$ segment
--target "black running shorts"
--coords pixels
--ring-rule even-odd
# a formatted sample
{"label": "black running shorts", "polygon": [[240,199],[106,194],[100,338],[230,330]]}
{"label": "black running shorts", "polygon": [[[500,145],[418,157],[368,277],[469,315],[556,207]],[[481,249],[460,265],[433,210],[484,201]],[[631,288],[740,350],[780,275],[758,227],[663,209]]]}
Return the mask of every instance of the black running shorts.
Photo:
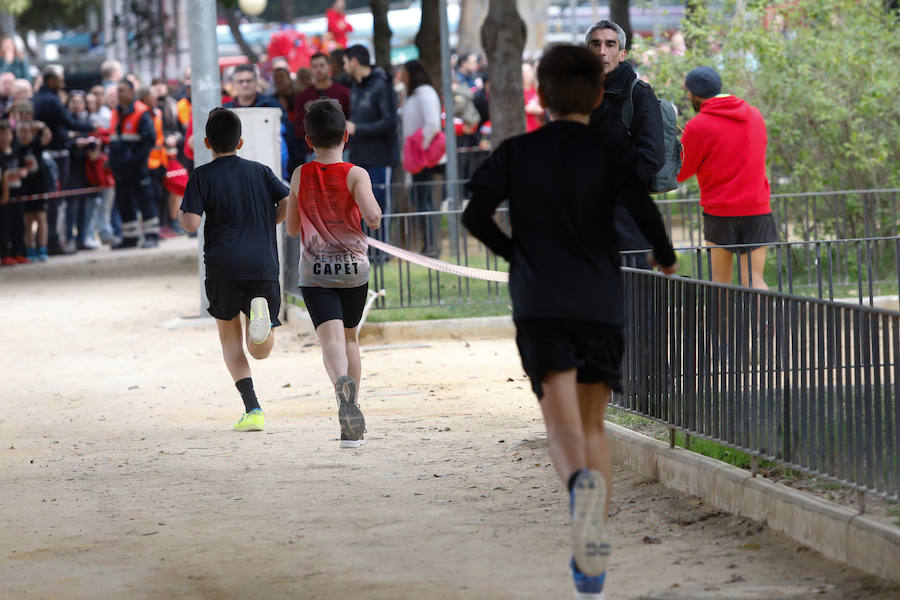
{"label": "black running shorts", "polygon": [[533,390],[539,399],[543,397],[542,382],[550,372],[561,372],[577,368],[577,382],[582,383],[604,383],[616,391],[621,391],[621,367],[624,345],[622,330],[620,326],[597,322],[572,319],[521,319],[516,321],[516,340],[525,371],[531,380]]}
{"label": "black running shorts", "polygon": [[705,240],[721,246],[736,245],[745,245],[740,248],[725,248],[730,251],[737,253],[746,253],[760,247],[772,244],[778,240],[777,228],[772,214],[735,217],[727,217],[715,216],[704,213],[703,215]]}
{"label": "black running shorts", "polygon": [[268,300],[269,312],[274,327],[281,324],[278,318],[281,302],[281,296],[280,285],[278,281],[260,280],[238,280],[206,279],[205,284],[206,290],[210,305],[208,309],[209,314],[217,319],[229,321],[242,312],[249,317],[249,309],[251,300],[256,297],[264,297]]}
{"label": "black running shorts", "polygon": [[360,322],[368,294],[368,282],[361,286],[350,288],[300,287],[304,302],[309,313],[315,328],[326,321],[338,319],[343,321],[344,327],[349,329],[357,326]]}

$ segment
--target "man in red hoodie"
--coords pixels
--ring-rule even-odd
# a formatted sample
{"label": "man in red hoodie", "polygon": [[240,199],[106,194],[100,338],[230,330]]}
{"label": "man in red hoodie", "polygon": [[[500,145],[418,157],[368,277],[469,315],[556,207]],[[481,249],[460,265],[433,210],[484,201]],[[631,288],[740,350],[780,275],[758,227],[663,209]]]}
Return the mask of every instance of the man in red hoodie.
{"label": "man in red hoodie", "polygon": [[721,92],[721,77],[712,67],[702,66],[691,71],[684,82],[688,97],[698,115],[686,124],[682,138],[683,150],[683,165],[677,178],[679,183],[697,174],[701,195],[700,203],[703,210],[705,244],[711,246],[741,246],[711,249],[712,281],[731,284],[734,253],[739,256],[742,285],[764,290],[768,288],[763,278],[767,245],[777,241],[777,230],[771,211],[769,182],[766,175],[766,151],[767,137],[765,123],[760,111],[742,99]]}

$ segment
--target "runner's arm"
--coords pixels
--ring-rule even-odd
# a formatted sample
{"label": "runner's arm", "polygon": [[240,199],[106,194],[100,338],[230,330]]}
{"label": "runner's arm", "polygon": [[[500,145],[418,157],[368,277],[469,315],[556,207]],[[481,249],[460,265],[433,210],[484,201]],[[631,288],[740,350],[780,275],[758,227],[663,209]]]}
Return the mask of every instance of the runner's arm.
{"label": "runner's arm", "polygon": [[355,166],[349,170],[347,180],[347,185],[355,200],[363,218],[367,225],[372,229],[378,229],[382,216],[382,212],[373,193],[371,181],[367,171],[361,167]]}
{"label": "runner's arm", "polygon": [[[301,168],[296,168],[292,174],[290,186],[290,194],[286,201],[286,230],[289,236],[295,237],[300,233],[301,229],[298,200]],[[281,208],[279,204],[279,213]]]}

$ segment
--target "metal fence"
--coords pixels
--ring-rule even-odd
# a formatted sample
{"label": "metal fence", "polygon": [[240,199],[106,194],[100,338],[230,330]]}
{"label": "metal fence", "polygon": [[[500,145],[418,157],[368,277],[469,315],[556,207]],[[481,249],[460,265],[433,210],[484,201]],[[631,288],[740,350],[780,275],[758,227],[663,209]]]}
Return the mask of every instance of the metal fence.
{"label": "metal fence", "polygon": [[900,383],[900,313],[775,292],[761,291],[679,277],[670,278],[645,270],[625,269],[626,355],[623,365],[626,394],[614,395],[613,404],[624,409],[809,474],[892,499],[900,498],[900,420],[897,413]]}
{"label": "metal fence", "polygon": [[[900,204],[898,200],[899,188],[774,194],[771,198],[772,211],[779,229],[779,239],[783,241],[798,241],[828,239],[847,239],[880,237],[897,235],[900,222]],[[657,198],[656,202],[675,245],[699,246],[703,244],[702,210],[699,204],[699,198]]]}
{"label": "metal fence", "polygon": [[[781,240],[768,251],[765,277],[771,289],[829,299],[853,297],[872,306],[879,295],[897,296],[900,277],[900,254],[898,190],[890,189],[773,195],[772,203]],[[395,245],[460,265],[503,270],[506,265],[471,237],[461,223],[461,209],[444,198],[465,198],[464,181],[446,182],[440,180],[430,183],[393,183],[387,188],[388,205],[377,237]],[[509,302],[504,286],[486,282],[473,282],[424,270],[373,252],[372,285],[388,293],[376,303],[375,309],[462,305]],[[702,245],[702,212],[696,199],[659,200],[657,204],[672,238],[681,253],[682,272],[698,279],[710,279],[710,249]],[[295,239],[285,241],[285,290],[296,293],[296,269],[299,252]],[[497,214],[498,223],[509,230],[507,211],[501,207]],[[467,171],[471,171],[482,157],[474,153]],[[735,275],[738,281],[742,265],[736,260]],[[862,232],[858,237],[842,237],[853,232]],[[629,265],[628,252],[622,260]]]}

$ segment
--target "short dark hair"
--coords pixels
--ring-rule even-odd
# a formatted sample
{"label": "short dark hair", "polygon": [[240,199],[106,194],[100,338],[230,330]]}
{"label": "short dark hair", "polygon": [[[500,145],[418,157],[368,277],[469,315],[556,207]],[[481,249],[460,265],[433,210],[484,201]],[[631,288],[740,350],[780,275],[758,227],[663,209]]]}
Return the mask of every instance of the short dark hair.
{"label": "short dark hair", "polygon": [[0,130],[11,130],[10,120],[6,119],[0,119]]}
{"label": "short dark hair", "polygon": [[346,120],[342,108],[336,100],[329,98],[320,98],[310,104],[307,113],[304,118],[304,124],[307,135],[314,148],[335,148],[343,141],[343,137],[346,127]]}
{"label": "short dark hair", "polygon": [[240,64],[234,67],[231,77],[234,78],[239,72],[247,72],[251,73],[254,77],[254,79],[257,79],[257,75],[256,70],[254,66],[250,64]]}
{"label": "short dark hair", "polygon": [[350,47],[345,50],[345,56],[349,59],[355,58],[362,66],[370,66],[371,60],[369,51],[365,46],[357,44]]}
{"label": "short dark hair", "polygon": [[409,77],[409,83],[407,91],[407,94],[410,95],[419,87],[423,85],[432,85],[429,77],[421,61],[417,60],[410,60],[402,65]]}
{"label": "short dark hair", "polygon": [[121,78],[117,83],[117,85],[124,85],[131,89],[132,90],[136,89],[135,88],[134,84],[129,79]]}
{"label": "short dark hair", "polygon": [[310,59],[310,63],[314,60],[318,58],[324,58],[329,63],[329,59],[328,55],[322,52],[317,52],[311,56]]}
{"label": "short dark hair", "polygon": [[585,47],[568,44],[550,45],[543,54],[538,66],[537,76],[539,88],[550,110],[556,115],[581,114],[590,114],[595,107],[603,88],[602,63],[594,52]]}
{"label": "short dark hair", "polygon": [[226,108],[218,107],[209,111],[205,132],[213,153],[224,154],[232,152],[236,149],[242,135],[241,122],[237,114]]}

